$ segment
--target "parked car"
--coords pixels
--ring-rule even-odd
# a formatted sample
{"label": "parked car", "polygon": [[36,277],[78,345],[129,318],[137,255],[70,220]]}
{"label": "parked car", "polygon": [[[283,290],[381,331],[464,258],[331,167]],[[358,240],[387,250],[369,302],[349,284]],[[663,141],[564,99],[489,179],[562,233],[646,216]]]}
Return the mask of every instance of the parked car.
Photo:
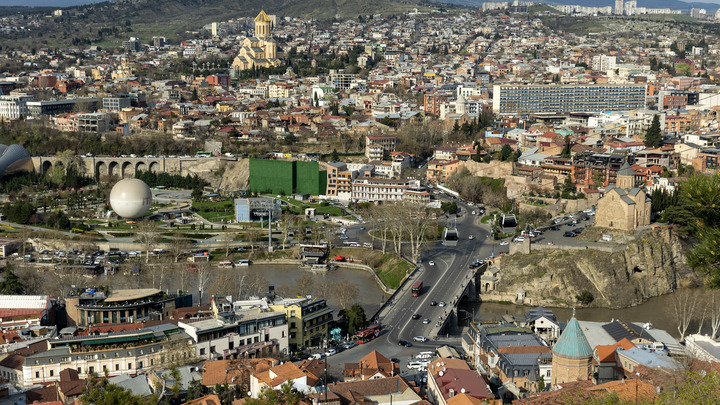
{"label": "parked car", "polygon": [[561,229],[557,226],[552,226],[548,229],[555,231],[559,230]]}
{"label": "parked car", "polygon": [[330,356],[334,355],[338,353],[336,349],[332,348],[330,348],[325,352],[325,356],[329,357]]}
{"label": "parked car", "polygon": [[522,242],[526,239],[524,237],[520,236],[515,238],[514,237],[513,242]]}
{"label": "parked car", "polygon": [[357,342],[353,341],[348,341],[350,342],[346,342],[341,346],[346,350],[351,348],[357,346]]}
{"label": "parked car", "polygon": [[501,246],[505,246],[509,245],[509,242],[506,240],[502,241],[500,243]]}
{"label": "parked car", "polygon": [[577,235],[573,232],[571,231],[568,231],[564,232],[563,236],[566,237],[574,237]]}
{"label": "parked car", "polygon": [[579,228],[573,229],[572,232],[576,234],[580,234],[585,229],[581,227]]}
{"label": "parked car", "polygon": [[324,353],[315,353],[309,357],[309,359],[314,360],[318,360],[322,359],[325,355]]}

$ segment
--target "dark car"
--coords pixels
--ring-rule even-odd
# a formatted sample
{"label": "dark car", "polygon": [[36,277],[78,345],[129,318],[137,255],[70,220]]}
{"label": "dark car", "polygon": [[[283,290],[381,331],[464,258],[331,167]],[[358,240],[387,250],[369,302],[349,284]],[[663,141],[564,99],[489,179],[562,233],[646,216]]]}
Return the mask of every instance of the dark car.
{"label": "dark car", "polygon": [[581,227],[579,228],[573,229],[572,232],[576,234],[580,234],[585,229]]}
{"label": "dark car", "polygon": [[412,343],[409,342],[405,340],[400,340],[399,339],[398,344],[405,347],[412,347]]}
{"label": "dark car", "polygon": [[436,306],[437,304],[437,302],[435,301],[431,301],[430,305],[432,306]]}
{"label": "dark car", "polygon": [[557,226],[552,226],[548,229],[555,231],[559,230],[561,229]]}
{"label": "dark car", "polygon": [[412,319],[416,320],[420,318],[421,316],[420,314],[416,313],[412,315]]}
{"label": "dark car", "polygon": [[564,232],[563,236],[566,237],[574,237],[577,235],[573,232],[571,231],[568,231]]}

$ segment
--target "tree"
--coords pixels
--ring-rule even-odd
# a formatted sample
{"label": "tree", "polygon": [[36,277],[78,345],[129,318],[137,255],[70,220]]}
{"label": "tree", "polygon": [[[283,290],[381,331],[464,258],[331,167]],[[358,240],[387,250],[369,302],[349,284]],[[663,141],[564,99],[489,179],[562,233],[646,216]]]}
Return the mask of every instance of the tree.
{"label": "tree", "polygon": [[332,291],[334,296],[338,302],[339,307],[342,309],[346,309],[350,307],[353,302],[356,302],[359,297],[359,284],[345,280],[341,280],[334,283]]}
{"label": "tree", "polygon": [[508,161],[512,159],[513,152],[511,147],[509,144],[505,144],[501,149],[500,154],[500,160],[503,161]]}
{"label": "tree", "polygon": [[668,314],[675,323],[679,334],[680,334],[680,341],[683,341],[690,323],[696,318],[698,305],[700,301],[699,295],[688,289],[679,289],[672,294],[669,306],[667,308]]}
{"label": "tree", "polygon": [[11,266],[7,265],[4,280],[0,284],[0,294],[9,295],[20,295],[24,294],[25,290],[25,286],[21,282],[18,276],[13,272]]}
{"label": "tree", "polygon": [[201,187],[194,187],[191,193],[191,197],[193,201],[197,201],[201,199],[203,195],[203,191]]}
{"label": "tree", "polygon": [[656,114],[653,118],[651,125],[648,129],[646,133],[644,142],[646,147],[651,148],[655,148],[659,146],[662,140],[662,132],[659,119],[659,114]]}
{"label": "tree", "polygon": [[592,293],[586,290],[585,290],[580,293],[580,294],[576,295],[576,299],[584,305],[587,305],[594,301],[594,297]]}
{"label": "tree", "polygon": [[363,308],[358,304],[353,304],[350,309],[345,309],[340,311],[339,314],[340,318],[345,320],[346,324],[346,331],[350,334],[354,334],[358,330],[364,328],[367,322],[366,315]]}
{"label": "tree", "polygon": [[199,264],[196,273],[199,298],[199,305],[202,306],[203,296],[207,288],[212,272],[209,265],[205,263]]}
{"label": "tree", "polygon": [[184,237],[183,233],[176,232],[169,241],[168,246],[167,254],[172,258],[174,263],[177,263],[182,256],[190,249],[190,241]]}
{"label": "tree", "polygon": [[297,405],[303,397],[303,395],[293,388],[293,380],[288,380],[280,386],[280,390],[276,390],[269,387],[264,387],[259,395],[259,399],[247,399],[246,405]]}
{"label": "tree", "polygon": [[158,403],[158,396],[155,394],[148,398],[138,395],[131,394],[132,392],[121,387],[110,383],[104,378],[98,379],[96,375],[92,375],[83,390],[82,403],[90,405],[115,405],[119,404],[128,405],[154,405]]}
{"label": "tree", "polygon": [[457,203],[453,201],[454,202],[443,202],[441,205],[441,209],[445,212],[451,215],[455,214],[457,212],[458,206],[457,208]]}
{"label": "tree", "polygon": [[336,162],[339,161],[339,156],[337,150],[338,149],[333,149],[333,151],[330,157],[330,161],[332,162]]}
{"label": "tree", "polygon": [[569,135],[568,134],[565,138],[565,144],[562,150],[561,155],[563,158],[570,158],[571,156],[571,147],[572,149],[571,139]]}
{"label": "tree", "polygon": [[149,256],[150,252],[153,248],[154,244],[158,241],[160,237],[160,233],[157,225],[154,221],[148,220],[144,220],[139,223],[137,227],[137,232],[136,241],[142,244],[145,250],[146,254],[146,263],[149,263]]}

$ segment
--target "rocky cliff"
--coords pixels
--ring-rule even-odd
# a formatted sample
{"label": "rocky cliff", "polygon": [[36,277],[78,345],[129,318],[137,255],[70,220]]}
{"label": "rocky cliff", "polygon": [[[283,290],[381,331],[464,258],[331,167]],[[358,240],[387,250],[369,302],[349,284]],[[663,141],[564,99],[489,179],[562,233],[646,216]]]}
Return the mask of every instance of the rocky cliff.
{"label": "rocky cliff", "polygon": [[515,294],[519,287],[523,288],[528,296],[535,303],[553,304],[559,306],[573,306],[577,301],[575,296],[586,290],[593,294],[594,300],[589,306],[616,308],[634,306],[648,298],[672,292],[675,288],[699,283],[701,279],[686,263],[683,243],[668,227],[644,233],[637,239],[629,243],[625,249],[611,253],[594,250],[543,250],[529,254],[516,254],[504,257],[499,265],[501,278],[497,286],[499,294]]}

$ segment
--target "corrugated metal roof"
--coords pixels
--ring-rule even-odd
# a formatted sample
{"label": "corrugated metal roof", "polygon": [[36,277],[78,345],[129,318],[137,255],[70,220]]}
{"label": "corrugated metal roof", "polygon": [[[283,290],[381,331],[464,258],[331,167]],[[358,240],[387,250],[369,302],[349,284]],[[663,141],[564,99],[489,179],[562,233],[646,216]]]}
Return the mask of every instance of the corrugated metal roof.
{"label": "corrugated metal roof", "polygon": [[576,318],[573,317],[570,321],[553,348],[553,353],[568,357],[574,357],[587,358],[591,357],[593,352]]}

